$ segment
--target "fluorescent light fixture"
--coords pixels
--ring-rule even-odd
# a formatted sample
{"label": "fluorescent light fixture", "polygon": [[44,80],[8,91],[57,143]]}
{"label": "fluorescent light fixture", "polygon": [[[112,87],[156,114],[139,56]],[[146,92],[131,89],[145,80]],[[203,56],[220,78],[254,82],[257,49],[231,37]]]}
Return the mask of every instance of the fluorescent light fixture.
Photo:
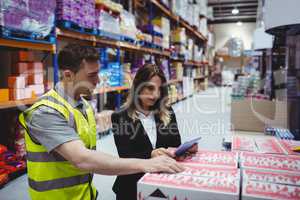
{"label": "fluorescent light fixture", "polygon": [[244,24],[240,21],[239,20],[236,24],[239,26],[242,26]]}
{"label": "fluorescent light fixture", "polygon": [[232,9],[232,14],[235,15],[239,14],[239,10],[237,8],[233,8],[235,9]]}

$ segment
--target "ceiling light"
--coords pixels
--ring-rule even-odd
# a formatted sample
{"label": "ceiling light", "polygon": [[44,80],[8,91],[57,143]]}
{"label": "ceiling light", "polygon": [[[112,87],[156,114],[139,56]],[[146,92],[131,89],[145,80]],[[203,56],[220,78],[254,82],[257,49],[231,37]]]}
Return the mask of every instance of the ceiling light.
{"label": "ceiling light", "polygon": [[244,24],[240,21],[238,21],[237,24],[238,26],[242,26]]}
{"label": "ceiling light", "polygon": [[239,9],[235,8],[233,9],[232,10],[232,14],[235,15],[239,14]]}

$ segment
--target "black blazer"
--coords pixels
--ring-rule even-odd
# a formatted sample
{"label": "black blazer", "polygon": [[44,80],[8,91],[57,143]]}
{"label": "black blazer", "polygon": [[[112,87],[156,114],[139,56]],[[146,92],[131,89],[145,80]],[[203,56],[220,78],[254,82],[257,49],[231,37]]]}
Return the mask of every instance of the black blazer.
{"label": "black blazer", "polygon": [[[146,133],[140,120],[133,121],[128,115],[127,109],[122,111],[113,113],[111,119],[112,119],[114,138],[118,153],[121,158],[137,158],[146,159],[151,158],[151,153],[153,149],[152,145]],[[181,139],[178,128],[176,119],[175,114],[172,108],[169,108],[171,120],[169,124],[165,127],[162,122],[156,114],[155,118],[157,130],[157,137],[156,148],[165,147],[163,148],[174,147],[178,147],[181,143]],[[135,200],[137,193],[137,182],[144,174],[140,173],[138,174],[118,176],[115,182],[113,187],[113,191],[118,195],[123,196],[124,200]],[[129,196],[134,199],[125,199],[125,195],[127,197]]]}

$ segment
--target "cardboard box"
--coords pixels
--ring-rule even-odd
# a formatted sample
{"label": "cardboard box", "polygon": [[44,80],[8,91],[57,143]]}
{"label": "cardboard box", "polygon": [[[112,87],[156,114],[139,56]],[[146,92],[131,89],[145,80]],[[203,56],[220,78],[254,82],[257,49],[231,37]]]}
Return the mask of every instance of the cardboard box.
{"label": "cardboard box", "polygon": [[43,63],[39,62],[33,62],[28,64],[29,66],[30,73],[35,73],[33,74],[39,73],[43,73]]}
{"label": "cardboard box", "polygon": [[144,200],[168,199],[175,200],[173,199],[182,200],[199,200],[199,198],[207,200],[239,200],[239,180],[211,177],[199,177],[187,176],[176,174],[145,174],[138,183],[137,189],[138,191],[138,200]]}
{"label": "cardboard box", "polygon": [[0,102],[5,102],[9,101],[9,89],[0,89]]}
{"label": "cardboard box", "polygon": [[25,87],[25,77],[21,76],[9,76],[8,79],[8,87],[11,89],[24,89]]}
{"label": "cardboard box", "polygon": [[251,131],[264,132],[265,127],[268,126],[275,127],[288,128],[288,107],[286,102],[274,101],[263,100],[247,99],[242,100],[232,100],[231,107],[231,119],[232,129],[234,130]]}
{"label": "cardboard box", "polygon": [[276,171],[283,172],[290,172],[300,174],[300,158],[299,156],[287,155],[276,155],[264,154],[248,152],[241,152],[240,157],[240,165],[242,169],[255,169]]}
{"label": "cardboard box", "polygon": [[243,170],[242,173],[243,178],[246,182],[247,180],[256,181],[270,183],[282,184],[291,185],[300,186],[300,174],[297,174],[285,172],[275,172],[269,171],[249,170]]}
{"label": "cardboard box", "polygon": [[28,77],[28,83],[29,85],[33,85],[37,84],[39,85],[43,84],[44,80],[44,78],[43,73],[37,73],[33,74],[29,74]]}
{"label": "cardboard box", "polygon": [[259,153],[279,154],[284,154],[286,153],[283,148],[282,149],[277,139],[272,137],[273,138],[256,138],[255,141],[257,148]]}
{"label": "cardboard box", "polygon": [[19,62],[33,62],[34,60],[34,53],[31,51],[16,51],[18,52],[14,52],[13,55],[13,60]]}
{"label": "cardboard box", "polygon": [[38,84],[40,85],[29,85],[28,87],[32,92],[30,93],[34,92],[34,94],[39,95],[40,95],[44,94],[45,90],[45,89],[43,84]]}
{"label": "cardboard box", "polygon": [[281,146],[287,154],[292,155],[300,155],[300,153],[298,152],[294,152],[293,149],[300,146],[300,141],[290,140],[278,140]]}
{"label": "cardboard box", "polygon": [[19,75],[28,73],[29,68],[28,63],[23,62],[19,62],[18,64],[17,62],[13,68],[13,73]]}
{"label": "cardboard box", "polygon": [[244,151],[255,152],[256,151],[255,140],[253,138],[238,136],[233,136],[232,141],[232,145],[231,149],[234,151],[236,150],[240,151]]}
{"label": "cardboard box", "polygon": [[180,161],[186,164],[190,165],[207,166],[212,166],[224,168],[237,168],[238,166],[238,152],[233,152],[213,151],[199,151],[194,155],[192,156],[187,158],[183,161]]}
{"label": "cardboard box", "polygon": [[270,183],[255,181],[248,180],[243,182],[242,196],[242,200],[299,200],[300,198],[300,187],[287,185],[278,184]]}
{"label": "cardboard box", "polygon": [[185,170],[182,172],[178,174],[186,176],[206,177],[213,177],[229,179],[236,179],[236,180],[240,179],[240,171],[239,169],[227,168],[223,168],[212,166],[197,166],[193,165],[183,164]]}
{"label": "cardboard box", "polygon": [[9,89],[10,100],[14,101],[17,100],[21,100],[25,98],[25,89],[23,88],[21,89]]}

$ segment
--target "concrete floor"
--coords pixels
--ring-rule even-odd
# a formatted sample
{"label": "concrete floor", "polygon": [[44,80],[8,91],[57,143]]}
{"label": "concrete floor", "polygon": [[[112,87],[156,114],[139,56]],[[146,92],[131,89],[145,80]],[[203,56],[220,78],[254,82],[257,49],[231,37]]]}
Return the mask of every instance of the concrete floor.
{"label": "concrete floor", "polygon": [[[198,136],[202,137],[199,143],[199,148],[203,149],[220,150],[222,149],[222,138],[231,136],[230,129],[230,100],[231,88],[213,88],[195,95],[191,98],[176,104],[173,107],[175,111],[181,136],[183,141],[194,138]],[[0,190],[0,200],[30,200],[29,196],[27,192],[27,176],[25,175],[13,181]],[[95,175],[94,182],[95,185],[99,191],[100,195],[99,199],[104,200],[114,200],[115,196],[111,189],[115,178],[114,176],[109,176]],[[112,135],[108,135],[98,140],[97,149],[113,155],[117,155],[116,147],[115,147]]]}

